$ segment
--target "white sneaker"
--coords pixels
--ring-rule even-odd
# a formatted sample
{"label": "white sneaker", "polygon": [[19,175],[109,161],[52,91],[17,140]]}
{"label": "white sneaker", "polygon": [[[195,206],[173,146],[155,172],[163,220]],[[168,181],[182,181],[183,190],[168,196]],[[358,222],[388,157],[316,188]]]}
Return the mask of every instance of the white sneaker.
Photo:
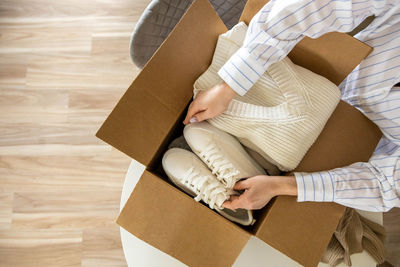
{"label": "white sneaker", "polygon": [[258,175],[264,175],[266,174],[263,168],[256,163],[248,154],[236,138],[229,134],[216,128],[207,122],[203,121],[198,123],[192,123],[185,126],[184,131],[184,137],[194,153],[198,155],[202,161],[206,164],[223,184],[228,188],[232,188],[238,180]]}
{"label": "white sneaker", "polygon": [[202,201],[209,205],[210,209],[214,209],[229,220],[245,225],[252,225],[255,221],[252,215],[252,211],[241,209],[237,209],[236,212],[222,207],[223,202],[228,199],[231,194],[236,194],[236,192],[230,189],[225,188],[223,184],[216,178],[202,161],[193,153],[180,148],[172,148],[165,153],[162,160],[162,166],[167,175],[174,184],[193,197],[197,201],[203,200]]}

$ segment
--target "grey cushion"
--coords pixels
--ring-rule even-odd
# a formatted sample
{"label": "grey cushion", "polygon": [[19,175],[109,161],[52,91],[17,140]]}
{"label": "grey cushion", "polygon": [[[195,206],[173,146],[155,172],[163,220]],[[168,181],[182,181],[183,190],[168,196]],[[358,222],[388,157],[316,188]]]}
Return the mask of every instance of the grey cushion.
{"label": "grey cushion", "polygon": [[[193,1],[194,0],[153,0],[146,8],[137,23],[130,39],[130,55],[135,65],[142,69],[144,66],[175,26]],[[247,0],[212,0],[210,1],[228,29],[232,28],[238,21]]]}

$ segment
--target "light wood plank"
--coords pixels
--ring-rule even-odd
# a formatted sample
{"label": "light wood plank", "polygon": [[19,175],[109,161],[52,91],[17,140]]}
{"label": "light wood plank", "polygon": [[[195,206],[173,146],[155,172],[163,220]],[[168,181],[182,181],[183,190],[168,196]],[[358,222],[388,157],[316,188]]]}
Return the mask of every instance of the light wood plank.
{"label": "light wood plank", "polygon": [[27,229],[32,228],[40,229],[51,228],[73,228],[106,227],[111,227],[115,226],[115,219],[119,212],[116,208],[119,205],[121,190],[110,191],[104,188],[102,192],[97,191],[71,191],[63,190],[53,192],[49,191],[43,192],[18,192],[14,193],[12,224],[13,228],[23,228]]}
{"label": "light wood plank", "polygon": [[5,112],[28,112],[34,110],[45,112],[60,110],[67,111],[69,103],[69,94],[71,94],[67,91],[42,90],[44,91],[32,90],[15,90],[15,88],[7,89],[9,88],[3,88],[0,92],[0,111]]}
{"label": "light wood plank", "polygon": [[26,267],[27,266],[37,267],[46,266],[77,266],[81,266],[82,250],[82,230],[46,229],[23,230],[14,230],[0,231],[0,266]]}
{"label": "light wood plank", "polygon": [[94,94],[99,90],[114,90],[121,95],[129,86],[136,74],[135,68],[129,58],[128,51],[110,54],[102,54],[102,56],[90,57],[78,57],[74,55],[55,55],[51,57],[41,57],[40,60],[33,56],[27,67],[26,84],[28,89],[43,90],[43,89],[54,90],[86,89],[91,90]]}
{"label": "light wood plank", "polygon": [[[12,55],[4,54],[0,54],[0,93],[5,89],[12,89],[14,90],[25,89],[26,77],[27,63],[27,59],[24,57]],[[0,31],[1,34],[1,28]]]}
{"label": "light wood plank", "polygon": [[[82,145],[105,145],[100,140],[94,137],[99,127],[94,123],[89,124],[79,123],[62,123],[54,122],[32,123],[28,121],[24,123],[14,122],[16,123],[2,123],[3,127],[0,131],[0,146],[7,147],[7,146],[24,145],[32,145],[59,144]],[[25,154],[29,155],[29,152]],[[19,155],[24,155],[25,153]]]}
{"label": "light wood plank", "polygon": [[135,22],[148,4],[149,4],[150,0],[138,0],[134,1],[118,0],[92,0],[88,1],[72,0],[64,1],[42,0],[2,0],[0,3],[0,17],[3,18],[3,22],[11,20],[11,24],[22,19],[21,18],[28,22],[35,22],[35,18],[41,20],[44,18],[51,20],[69,20],[75,18],[86,18],[96,16],[102,17],[105,16],[115,16],[116,21],[121,17],[129,16]]}
{"label": "light wood plank", "polygon": [[56,1],[48,0],[0,0],[0,266],[126,266],[120,240],[120,235],[115,220],[119,211],[120,194],[130,159],[95,137],[95,133],[139,71],[132,63],[129,56],[129,38],[138,18],[150,0],[91,0],[83,2],[79,0]]}
{"label": "light wood plank", "polygon": [[[61,30],[57,27],[51,27],[43,25],[40,25],[36,28],[29,26],[20,25],[17,32],[14,28],[8,27],[1,27],[2,34],[0,36],[0,54],[12,54],[46,52],[44,53],[53,52],[66,52],[86,55],[90,53],[91,49],[91,32],[89,28],[85,27],[67,27]],[[69,31],[68,38],[64,35]]]}
{"label": "light wood plank", "polygon": [[[104,190],[121,190],[125,175],[126,170],[130,164],[130,159],[124,156],[120,152],[116,153],[111,152],[103,153],[90,156],[60,156],[56,157],[52,156],[31,156],[27,157],[15,156],[0,157],[0,192],[41,192],[45,194],[46,191],[56,192],[65,190],[70,191],[99,190],[99,194]],[[81,196],[77,196],[79,200]]]}
{"label": "light wood plank", "polygon": [[5,193],[0,192],[0,231],[11,228],[12,204],[13,202],[13,193],[9,192],[3,192]]}
{"label": "light wood plank", "polygon": [[108,266],[112,267],[123,266],[127,266],[123,253],[121,241],[119,237],[119,227],[115,225],[114,227],[104,228],[99,228],[83,229],[83,244],[82,265],[83,267],[90,266]]}

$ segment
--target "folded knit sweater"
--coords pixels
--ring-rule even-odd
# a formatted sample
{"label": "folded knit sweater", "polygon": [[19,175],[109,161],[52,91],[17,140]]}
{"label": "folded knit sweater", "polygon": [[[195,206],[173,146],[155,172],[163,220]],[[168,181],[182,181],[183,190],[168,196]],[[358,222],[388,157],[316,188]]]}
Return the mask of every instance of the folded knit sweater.
{"label": "folded knit sweater", "polygon": [[[214,126],[237,137],[242,144],[254,150],[260,154],[268,161],[275,165],[282,171],[289,171],[294,169],[299,163],[318,136],[340,100],[340,92],[337,86],[325,78],[293,63],[287,57],[279,62],[272,64],[262,76],[244,96],[237,95],[230,103],[227,109],[223,114],[208,120]],[[211,65],[194,83],[194,98],[200,91],[207,90],[223,81],[217,72],[242,45],[246,34],[247,28],[246,24],[240,22],[229,31],[219,36]]]}

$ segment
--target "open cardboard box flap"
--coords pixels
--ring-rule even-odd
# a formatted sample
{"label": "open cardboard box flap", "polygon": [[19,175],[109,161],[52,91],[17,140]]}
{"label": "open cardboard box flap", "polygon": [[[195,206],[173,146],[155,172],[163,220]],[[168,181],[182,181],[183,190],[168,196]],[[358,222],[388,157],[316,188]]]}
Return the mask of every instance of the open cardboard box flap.
{"label": "open cardboard box flap", "polygon": [[213,55],[218,35],[228,30],[210,4],[205,1],[199,1],[194,3],[186,13],[185,18],[181,20],[138,75],[97,133],[96,136],[143,164],[148,166],[182,113],[185,109],[193,95],[193,85],[197,77],[201,75],[209,66]]}
{"label": "open cardboard box flap", "polygon": [[[101,139],[147,166],[147,168],[122,211],[117,221],[124,228],[141,239],[191,266],[228,266],[232,264],[249,238],[253,234],[298,262],[306,266],[316,266],[331,237],[344,210],[342,206],[331,203],[297,203],[294,197],[278,197],[259,213],[256,224],[252,229],[244,229],[225,219],[180,191],[152,172],[171,138],[173,132],[180,123],[193,94],[193,83],[208,67],[211,62],[218,36],[227,30],[225,26],[207,0],[195,0],[178,24],[130,86],[102,126],[96,135]],[[315,143],[310,149],[296,170],[309,172],[345,166],[355,162],[368,161],[381,136],[379,129],[356,109],[341,101]],[[289,56],[293,62],[322,75],[338,85],[370,52],[371,48],[346,34],[332,33],[317,39],[304,38],[293,50]],[[249,0],[242,15],[242,20],[248,23],[254,15],[267,1]]]}
{"label": "open cardboard box flap", "polygon": [[235,260],[250,237],[250,234],[238,226],[233,224],[215,212],[210,212],[208,207],[196,202],[186,194],[146,170],[145,171],[116,222],[139,238],[156,247],[168,254],[191,266],[230,266]]}

